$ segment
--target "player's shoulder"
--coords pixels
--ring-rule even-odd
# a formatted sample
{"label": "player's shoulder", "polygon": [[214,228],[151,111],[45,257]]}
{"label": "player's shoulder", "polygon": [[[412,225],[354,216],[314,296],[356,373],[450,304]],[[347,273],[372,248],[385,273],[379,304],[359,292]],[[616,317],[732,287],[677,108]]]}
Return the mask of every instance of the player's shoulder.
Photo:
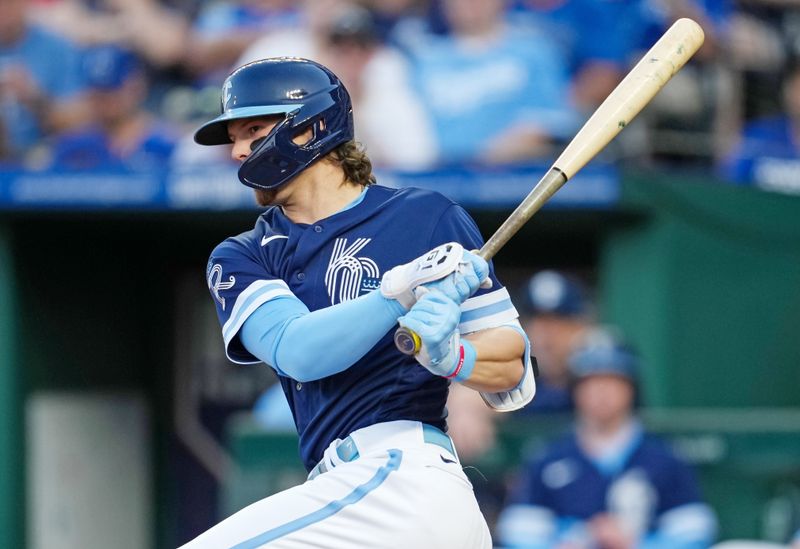
{"label": "player's shoulder", "polygon": [[285,237],[285,230],[277,224],[274,215],[274,208],[270,208],[260,215],[252,229],[227,238],[215,246],[211,254],[212,258],[231,258],[257,255],[259,250],[263,245],[264,240],[280,237]]}
{"label": "player's shoulder", "polygon": [[377,199],[382,200],[385,204],[395,206],[400,206],[411,209],[424,208],[424,211],[431,212],[437,210],[443,211],[457,204],[453,200],[438,192],[432,190],[415,187],[392,188],[379,185],[375,185],[370,188],[369,192],[375,195]]}

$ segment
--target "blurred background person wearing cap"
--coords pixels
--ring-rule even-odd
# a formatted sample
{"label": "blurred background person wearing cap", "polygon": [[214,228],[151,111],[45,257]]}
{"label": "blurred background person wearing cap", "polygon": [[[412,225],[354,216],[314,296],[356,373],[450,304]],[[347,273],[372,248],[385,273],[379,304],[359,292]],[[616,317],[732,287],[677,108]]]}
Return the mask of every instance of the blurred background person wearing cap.
{"label": "blurred background person wearing cap", "polygon": [[532,351],[537,360],[539,371],[536,395],[533,401],[517,414],[536,412],[570,412],[572,408],[571,394],[569,389],[570,377],[567,365],[567,359],[576,340],[593,325],[593,308],[586,286],[576,277],[553,270],[545,270],[535,274],[523,285],[515,302],[520,314],[520,321],[531,341]]}
{"label": "blurred background person wearing cap", "polygon": [[56,138],[51,147],[51,159],[47,168],[62,170],[104,170],[148,171],[167,167],[175,143],[175,137],[169,127],[159,122],[144,106],[148,88],[148,82],[144,67],[137,56],[132,51],[111,45],[90,48],[84,55],[82,69],[87,87],[87,100],[92,109],[89,123]]}
{"label": "blurred background person wearing cap", "polygon": [[503,548],[625,549],[640,548],[697,549],[710,546],[715,537],[716,519],[712,510],[702,499],[693,472],[660,440],[646,432],[636,414],[638,358],[611,327],[597,327],[584,333],[567,361],[574,380],[575,426],[565,437],[548,445],[543,452],[525,465],[499,521],[498,532]]}

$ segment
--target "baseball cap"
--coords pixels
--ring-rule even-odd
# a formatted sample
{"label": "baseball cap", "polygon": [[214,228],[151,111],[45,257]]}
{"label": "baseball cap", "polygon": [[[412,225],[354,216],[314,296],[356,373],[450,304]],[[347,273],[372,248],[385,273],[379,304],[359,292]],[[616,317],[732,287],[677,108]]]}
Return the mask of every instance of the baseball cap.
{"label": "baseball cap", "polygon": [[589,302],[584,286],[575,279],[555,270],[546,270],[533,275],[523,286],[518,306],[525,314],[552,314],[571,317],[586,315],[589,311]]}
{"label": "baseball cap", "polygon": [[569,370],[576,381],[593,375],[610,374],[624,378],[635,384],[639,365],[639,358],[630,346],[624,342],[618,332],[610,327],[603,326],[590,329],[582,336],[573,349],[567,361]]}
{"label": "baseball cap", "polygon": [[82,60],[82,72],[85,84],[90,88],[109,91],[120,88],[132,74],[142,70],[142,65],[136,54],[131,51],[115,45],[102,45],[87,49],[84,53]]}
{"label": "baseball cap", "polygon": [[379,40],[378,30],[373,15],[368,9],[358,6],[350,6],[345,8],[332,19],[328,28],[327,33],[328,39],[334,43],[346,43],[373,44]]}

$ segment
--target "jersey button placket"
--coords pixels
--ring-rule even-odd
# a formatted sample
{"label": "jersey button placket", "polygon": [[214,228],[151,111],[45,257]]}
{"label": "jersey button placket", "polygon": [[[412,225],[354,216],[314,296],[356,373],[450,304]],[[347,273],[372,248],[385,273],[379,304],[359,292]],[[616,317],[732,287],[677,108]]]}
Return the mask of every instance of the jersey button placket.
{"label": "jersey button placket", "polygon": [[305,280],[306,276],[304,272],[299,272],[298,274],[297,272],[296,278],[301,281]]}
{"label": "jersey button placket", "polygon": [[314,226],[314,230],[316,233],[320,233],[323,231],[323,227],[319,225],[315,225],[317,226]]}
{"label": "jersey button placket", "polygon": [[302,383],[298,381],[295,386],[296,390],[298,391],[302,390]]}

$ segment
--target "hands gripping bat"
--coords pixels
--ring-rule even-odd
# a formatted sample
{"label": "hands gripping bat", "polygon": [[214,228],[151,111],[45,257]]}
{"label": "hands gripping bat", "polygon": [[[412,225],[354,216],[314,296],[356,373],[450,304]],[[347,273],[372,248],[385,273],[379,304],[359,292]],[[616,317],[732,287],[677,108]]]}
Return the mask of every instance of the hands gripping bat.
{"label": "hands gripping bat", "polygon": [[[596,110],[528,195],[489,239],[479,251],[479,255],[489,261],[526,222],[541,208],[548,199],[607,145],[642,109],[656,94],[683,66],[701,46],[704,40],[704,33],[701,27],[691,19],[683,18],[674,23],[631,70]],[[398,349],[407,354],[417,354],[421,344],[418,335],[402,327],[396,331],[394,338]]]}

